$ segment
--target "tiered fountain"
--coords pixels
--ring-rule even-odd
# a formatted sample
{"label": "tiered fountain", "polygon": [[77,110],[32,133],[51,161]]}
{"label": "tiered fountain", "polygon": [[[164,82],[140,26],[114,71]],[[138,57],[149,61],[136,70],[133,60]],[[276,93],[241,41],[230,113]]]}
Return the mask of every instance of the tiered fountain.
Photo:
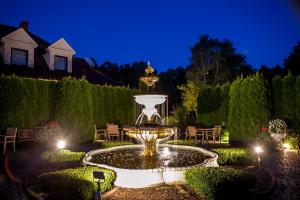
{"label": "tiered fountain", "polygon": [[[176,127],[166,126],[157,107],[165,103],[167,98],[166,95],[151,94],[135,95],[135,102],[143,107],[141,112],[137,118],[135,126],[124,126],[124,130],[128,136],[137,140],[142,145],[130,145],[105,149],[100,149],[89,152],[83,160],[84,164],[97,166],[114,170],[117,174],[117,178],[115,182],[116,186],[135,188],[145,187],[165,183],[184,182],[184,174],[187,169],[195,166],[212,167],[217,167],[217,155],[202,148],[163,144],[158,144],[158,140],[166,139],[172,136],[176,130]],[[154,75],[154,70],[148,62],[148,66],[145,70],[146,76],[139,79],[148,86],[150,93],[159,78]]]}

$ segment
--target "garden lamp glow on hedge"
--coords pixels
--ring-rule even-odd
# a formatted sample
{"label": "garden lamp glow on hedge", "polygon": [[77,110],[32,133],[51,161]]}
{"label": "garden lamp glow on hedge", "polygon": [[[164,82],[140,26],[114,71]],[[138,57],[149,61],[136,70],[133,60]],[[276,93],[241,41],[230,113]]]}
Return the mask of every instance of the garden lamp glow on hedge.
{"label": "garden lamp glow on hedge", "polygon": [[104,173],[100,171],[93,171],[93,179],[95,183],[96,181],[97,185],[97,190],[95,194],[95,200],[97,200],[101,199],[101,190],[100,186],[101,180],[104,180],[105,178]]}
{"label": "garden lamp glow on hedge", "polygon": [[259,169],[260,165],[260,153],[264,152],[263,151],[262,147],[261,146],[257,146],[254,148],[256,155],[257,153],[257,166]]}

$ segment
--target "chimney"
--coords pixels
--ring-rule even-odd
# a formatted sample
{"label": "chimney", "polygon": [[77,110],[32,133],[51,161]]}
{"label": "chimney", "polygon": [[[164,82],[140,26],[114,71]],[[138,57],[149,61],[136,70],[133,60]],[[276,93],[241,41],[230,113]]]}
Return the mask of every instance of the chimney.
{"label": "chimney", "polygon": [[19,25],[19,27],[25,29],[23,30],[28,31],[29,23],[28,21],[21,21]]}

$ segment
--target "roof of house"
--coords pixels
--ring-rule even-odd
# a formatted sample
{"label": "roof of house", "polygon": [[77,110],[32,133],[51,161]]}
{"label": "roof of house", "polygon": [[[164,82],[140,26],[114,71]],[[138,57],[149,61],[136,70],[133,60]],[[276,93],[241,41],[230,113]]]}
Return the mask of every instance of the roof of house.
{"label": "roof of house", "polygon": [[[76,78],[80,78],[84,75],[88,81],[94,84],[98,84],[105,85],[103,84],[114,85],[122,85],[121,83],[114,80],[108,76],[92,68],[83,58],[79,58],[75,57],[73,59],[72,69],[72,73],[65,72],[61,71],[51,71],[47,65],[45,60],[44,60],[43,56],[46,52],[47,47],[51,45],[50,43],[30,32],[26,31],[30,36],[39,46],[35,48],[34,61],[34,68],[24,68],[20,69],[20,67],[11,65],[9,66],[5,66],[2,58],[0,55],[0,73],[9,74],[15,74],[21,76],[40,78],[59,79],[66,76],[71,76]],[[1,38],[19,29],[18,27],[13,27],[8,25],[0,24],[0,38]]]}

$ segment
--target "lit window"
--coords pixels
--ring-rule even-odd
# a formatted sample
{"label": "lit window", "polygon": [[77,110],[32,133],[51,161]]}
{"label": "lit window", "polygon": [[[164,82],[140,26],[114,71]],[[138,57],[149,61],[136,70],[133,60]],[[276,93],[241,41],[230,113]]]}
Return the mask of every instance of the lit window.
{"label": "lit window", "polygon": [[22,65],[27,66],[28,64],[28,51],[19,49],[12,48],[11,51],[11,64],[14,65]]}
{"label": "lit window", "polygon": [[55,56],[54,59],[54,69],[56,70],[60,70],[67,71],[67,57],[57,56]]}

